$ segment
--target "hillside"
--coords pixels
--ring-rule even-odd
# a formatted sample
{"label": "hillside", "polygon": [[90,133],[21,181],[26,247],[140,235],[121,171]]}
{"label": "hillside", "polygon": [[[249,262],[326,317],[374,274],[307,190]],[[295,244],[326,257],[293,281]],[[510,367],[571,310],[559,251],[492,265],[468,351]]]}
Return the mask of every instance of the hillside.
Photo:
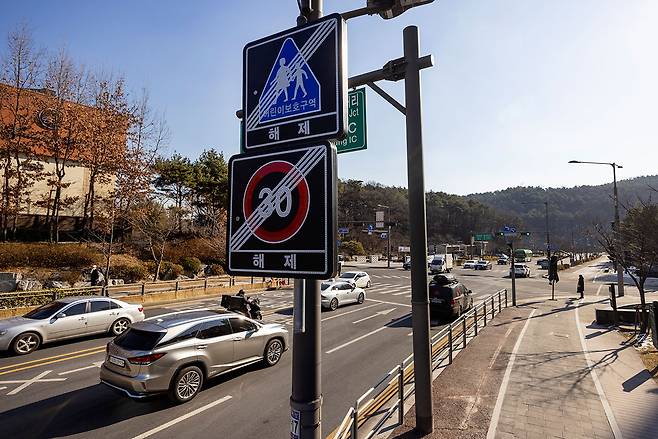
{"label": "hillside", "polygon": [[[597,186],[580,186],[569,188],[516,187],[498,191],[467,195],[467,199],[475,200],[493,208],[500,213],[519,218],[521,226],[535,233],[535,244],[539,247],[544,243],[545,221],[544,201],[549,200],[549,220],[552,242],[565,249],[570,246],[572,238],[576,247],[586,247],[597,244],[593,232],[595,223],[609,225],[614,218],[613,185],[611,183]],[[620,216],[624,216],[625,207],[633,206],[639,200],[658,199],[658,194],[653,188],[658,189],[658,175],[653,175],[618,181],[618,188],[620,203]]]}

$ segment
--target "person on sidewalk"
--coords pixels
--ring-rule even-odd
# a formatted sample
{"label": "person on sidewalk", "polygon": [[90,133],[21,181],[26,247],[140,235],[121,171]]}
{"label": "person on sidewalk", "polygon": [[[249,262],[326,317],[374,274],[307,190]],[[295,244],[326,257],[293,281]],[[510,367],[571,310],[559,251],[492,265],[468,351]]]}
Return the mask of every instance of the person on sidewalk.
{"label": "person on sidewalk", "polygon": [[584,297],[584,279],[583,275],[579,275],[577,286],[577,291],[580,295],[580,299],[583,299]]}

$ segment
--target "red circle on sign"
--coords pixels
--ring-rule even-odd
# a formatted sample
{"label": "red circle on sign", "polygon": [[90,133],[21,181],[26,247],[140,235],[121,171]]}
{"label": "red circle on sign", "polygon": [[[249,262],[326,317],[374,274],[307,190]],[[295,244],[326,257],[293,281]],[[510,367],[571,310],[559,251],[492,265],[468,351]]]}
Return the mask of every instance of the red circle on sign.
{"label": "red circle on sign", "polygon": [[243,208],[245,220],[253,215],[253,200],[255,191],[261,181],[267,176],[273,173],[279,173],[284,174],[284,179],[289,173],[294,180],[299,180],[292,190],[297,192],[299,199],[297,211],[293,215],[291,222],[281,230],[273,231],[269,231],[259,226],[254,229],[247,221],[247,223],[253,234],[263,241],[270,243],[278,243],[286,241],[296,234],[301,228],[308,213],[310,205],[309,189],[307,181],[301,172],[291,163],[284,161],[273,161],[261,166],[252,176],[247,184],[243,201]]}

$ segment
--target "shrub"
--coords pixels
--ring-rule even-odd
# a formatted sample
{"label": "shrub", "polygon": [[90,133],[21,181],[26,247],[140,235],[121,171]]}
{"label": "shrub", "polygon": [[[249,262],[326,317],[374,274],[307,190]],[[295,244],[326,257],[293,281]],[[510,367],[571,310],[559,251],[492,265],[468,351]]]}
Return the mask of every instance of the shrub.
{"label": "shrub", "polygon": [[162,263],[160,271],[160,280],[170,280],[175,279],[182,274],[183,274],[184,270],[182,266],[168,261]]}
{"label": "shrub", "polygon": [[225,274],[224,268],[220,265],[218,264],[210,264],[206,269],[206,274],[210,276],[217,276]]}
{"label": "shrub", "polygon": [[2,243],[0,246],[0,269],[12,267],[22,267],[26,266],[46,268],[59,268],[64,267],[85,268],[95,264],[99,264],[102,260],[102,256],[97,250],[83,245],[75,244],[56,244],[34,243]]}
{"label": "shrub", "polygon": [[114,279],[123,279],[125,283],[132,283],[140,281],[148,277],[149,273],[145,265],[141,263],[137,264],[118,264],[111,266],[110,271],[110,277]]}
{"label": "shrub", "polygon": [[345,241],[341,243],[340,250],[343,253],[347,254],[348,256],[361,255],[365,255],[366,253],[362,243],[355,240],[351,240],[349,241]]}
{"label": "shrub", "polygon": [[165,258],[170,261],[177,261],[181,264],[184,257],[193,257],[197,258],[202,262],[208,264],[219,263],[223,263],[225,258],[225,253],[223,249],[219,250],[217,245],[211,245],[209,240],[204,238],[192,238],[194,239],[182,240],[168,245],[165,250]]}
{"label": "shrub", "polygon": [[198,258],[194,257],[189,257],[187,256],[180,259],[179,262],[185,271],[191,273],[195,274],[199,272],[201,268],[202,264]]}

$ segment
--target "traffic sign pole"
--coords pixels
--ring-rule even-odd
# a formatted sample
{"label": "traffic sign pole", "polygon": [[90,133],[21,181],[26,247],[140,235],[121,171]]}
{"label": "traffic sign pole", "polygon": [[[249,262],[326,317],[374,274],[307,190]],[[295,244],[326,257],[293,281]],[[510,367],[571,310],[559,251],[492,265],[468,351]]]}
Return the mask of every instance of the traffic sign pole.
{"label": "traffic sign pole", "polygon": [[[292,387],[290,400],[291,410],[291,439],[321,439],[321,407],[322,403],[321,380],[321,318],[320,311],[321,302],[319,281],[306,279],[295,279],[295,291],[302,287],[304,296],[304,310],[303,314],[304,322],[293,322],[295,327],[303,327],[305,331],[293,331]],[[306,16],[308,21],[316,20],[322,17],[322,0],[311,0],[303,3],[310,7]],[[333,205],[333,230],[335,234],[336,214],[336,206]],[[294,434],[294,423],[297,416],[299,424],[298,435]],[[298,23],[305,21],[300,15]],[[296,314],[295,319],[302,318]],[[331,257],[336,258],[335,254]],[[336,178],[335,172],[333,178]]]}
{"label": "traffic sign pole", "polygon": [[403,30],[405,69],[405,89],[407,161],[411,249],[412,261],[416,261],[411,266],[413,349],[414,365],[416,428],[421,434],[430,434],[433,430],[432,377],[430,342],[429,297],[427,279],[427,268],[425,263],[419,263],[426,260],[427,248],[426,211],[424,181],[422,130],[422,115],[420,85],[419,44],[418,27],[409,25]]}

